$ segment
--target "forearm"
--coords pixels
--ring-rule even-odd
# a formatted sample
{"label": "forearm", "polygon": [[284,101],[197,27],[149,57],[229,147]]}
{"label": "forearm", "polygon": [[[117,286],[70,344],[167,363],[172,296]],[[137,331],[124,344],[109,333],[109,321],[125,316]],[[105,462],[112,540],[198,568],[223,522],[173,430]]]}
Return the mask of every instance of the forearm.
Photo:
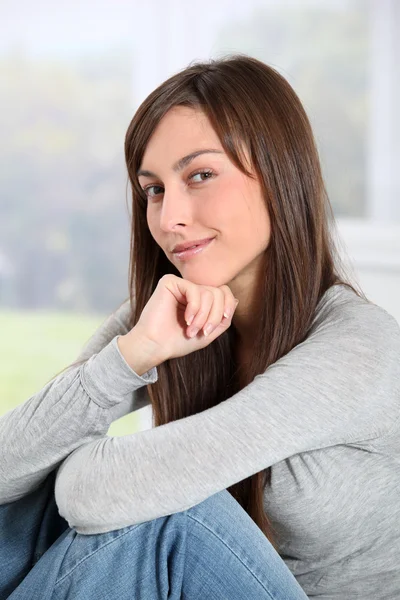
{"label": "forearm", "polygon": [[135,391],[147,384],[156,381],[157,375],[156,371],[147,373],[143,378],[132,372],[120,355],[114,339],[108,345],[84,364],[62,374],[25,402],[0,418],[0,504],[13,501],[32,491],[44,480],[48,473],[54,469],[73,451],[80,446],[105,436],[111,423],[115,418],[115,409],[120,417],[135,409]]}
{"label": "forearm", "polygon": [[109,425],[107,412],[92,401],[82,386],[80,380],[80,367],[78,366],[68,372],[63,374],[14,409],[3,415],[0,420],[0,504],[14,501],[34,490],[61,461],[80,445],[86,443],[106,434]]}

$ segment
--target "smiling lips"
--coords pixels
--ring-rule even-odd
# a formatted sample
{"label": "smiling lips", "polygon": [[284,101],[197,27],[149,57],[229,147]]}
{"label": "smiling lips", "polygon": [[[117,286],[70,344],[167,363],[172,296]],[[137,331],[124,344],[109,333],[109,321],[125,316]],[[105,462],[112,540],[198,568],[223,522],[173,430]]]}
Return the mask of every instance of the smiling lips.
{"label": "smiling lips", "polygon": [[203,243],[195,245],[190,246],[185,249],[181,251],[174,251],[173,253],[178,259],[183,260],[187,259],[193,256],[198,254],[203,251],[210,245],[214,238],[212,238],[207,240],[203,241]]}
{"label": "smiling lips", "polygon": [[174,253],[178,252],[179,253],[197,246],[202,245],[214,238],[204,238],[202,239],[194,240],[190,241],[180,244],[178,244],[174,247],[173,252]]}

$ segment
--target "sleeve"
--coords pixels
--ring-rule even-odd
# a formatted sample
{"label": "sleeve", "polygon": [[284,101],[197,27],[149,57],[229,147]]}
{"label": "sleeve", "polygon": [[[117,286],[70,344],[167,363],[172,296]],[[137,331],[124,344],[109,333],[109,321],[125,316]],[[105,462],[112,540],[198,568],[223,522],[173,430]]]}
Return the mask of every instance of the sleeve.
{"label": "sleeve", "polygon": [[157,371],[155,367],[140,377],[131,369],[121,354],[117,344],[118,336],[128,331],[126,322],[129,314],[129,303],[127,302],[105,320],[86,344],[78,358],[83,364],[73,366],[48,383],[37,393],[20,405],[0,417],[0,504],[12,502],[34,491],[61,462],[79,446],[106,436],[110,424],[119,417],[145,405],[150,400],[140,393],[144,386],[157,380]]}
{"label": "sleeve", "polygon": [[333,445],[370,440],[388,431],[399,416],[400,378],[399,372],[400,330],[396,320],[377,305],[357,304],[355,308],[334,310],[317,324],[308,337],[232,397],[203,412],[148,430],[121,437],[112,437],[90,442],[76,450],[63,462],[57,474],[55,494],[60,513],[78,533],[89,534],[105,532],[186,510],[218,492],[292,455]]}

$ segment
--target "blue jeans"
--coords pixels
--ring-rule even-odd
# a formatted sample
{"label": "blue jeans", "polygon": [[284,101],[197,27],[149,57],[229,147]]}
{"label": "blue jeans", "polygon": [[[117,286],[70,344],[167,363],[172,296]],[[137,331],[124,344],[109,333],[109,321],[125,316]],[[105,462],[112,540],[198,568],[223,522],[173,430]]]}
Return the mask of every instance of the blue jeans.
{"label": "blue jeans", "polygon": [[232,496],[225,490],[212,496],[201,503],[185,511],[146,522],[105,533],[92,535],[77,534],[59,514],[54,498],[54,471],[38,489],[21,500],[0,506],[0,600],[130,600],[308,600],[306,595],[266,537]]}

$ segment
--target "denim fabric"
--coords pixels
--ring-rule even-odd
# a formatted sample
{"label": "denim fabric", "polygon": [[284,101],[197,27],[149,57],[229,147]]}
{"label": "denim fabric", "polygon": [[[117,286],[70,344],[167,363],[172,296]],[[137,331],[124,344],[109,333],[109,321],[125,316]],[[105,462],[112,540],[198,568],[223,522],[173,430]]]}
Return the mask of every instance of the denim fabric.
{"label": "denim fabric", "polygon": [[0,506],[0,600],[137,600],[307,600],[306,596],[287,567],[264,535],[242,508],[225,489],[186,511],[105,533],[90,535],[77,534],[59,514],[54,499],[54,472],[38,489],[21,500]]}

